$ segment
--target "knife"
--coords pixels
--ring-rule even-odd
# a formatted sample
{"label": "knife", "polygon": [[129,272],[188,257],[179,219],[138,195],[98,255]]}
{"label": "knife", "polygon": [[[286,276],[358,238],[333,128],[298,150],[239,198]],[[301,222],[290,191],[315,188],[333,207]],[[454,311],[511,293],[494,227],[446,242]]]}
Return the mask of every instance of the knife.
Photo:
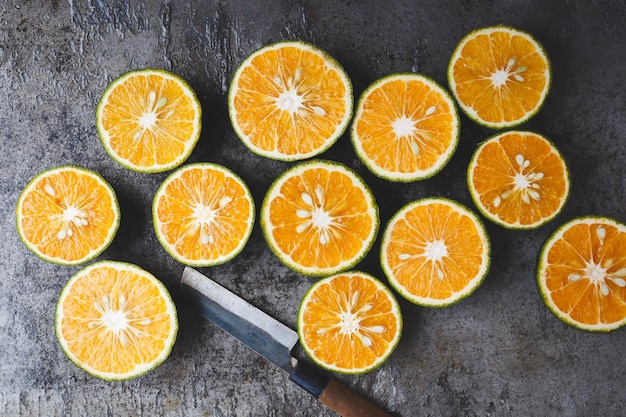
{"label": "knife", "polygon": [[183,272],[180,287],[180,291],[193,308],[210,321],[237,339],[250,349],[289,373],[289,378],[332,410],[344,417],[393,417],[389,413],[315,366],[296,359],[292,353],[298,342],[298,333],[191,267],[186,267]]}

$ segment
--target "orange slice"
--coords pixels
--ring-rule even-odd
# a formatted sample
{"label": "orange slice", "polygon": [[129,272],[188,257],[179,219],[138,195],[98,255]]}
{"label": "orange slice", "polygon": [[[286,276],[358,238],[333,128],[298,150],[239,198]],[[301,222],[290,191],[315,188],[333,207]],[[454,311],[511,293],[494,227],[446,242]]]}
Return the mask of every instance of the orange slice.
{"label": "orange slice", "polygon": [[343,133],[352,115],[353,100],[351,83],[346,73],[336,61],[326,53],[315,46],[299,42],[279,42],[262,48],[250,55],[240,66],[235,73],[229,89],[229,114],[236,133],[247,147],[256,154],[273,159],[288,161],[305,159],[319,154],[329,148]]}
{"label": "orange slice", "polygon": [[120,213],[117,198],[111,186],[97,173],[84,168],[73,166],[62,166],[47,170],[34,177],[20,194],[16,207],[16,227],[20,237],[25,246],[36,255],[49,262],[65,265],[75,265],[87,262],[102,253],[112,241],[118,229],[120,218]]}
{"label": "orange slice", "polygon": [[281,175],[271,186],[267,193],[261,209],[261,225],[266,239],[273,252],[288,266],[304,274],[319,276],[332,274],[350,268],[360,261],[369,250],[376,236],[379,221],[377,208],[372,192],[358,175],[343,165],[326,161],[310,161],[296,165]]}
{"label": "orange slice", "polygon": [[309,289],[301,303],[298,315],[298,330],[302,346],[313,361],[325,368],[335,372],[355,374],[368,372],[380,366],[391,354],[400,340],[402,329],[402,316],[397,302],[390,290],[378,280],[367,274],[355,271],[343,273],[320,280]]}
{"label": "orange slice", "polygon": [[536,133],[520,131],[512,131],[496,135],[481,144],[476,150],[469,164],[467,181],[472,198],[479,209],[488,219],[507,228],[520,229],[536,228],[548,222],[560,213],[566,202],[569,195],[570,181],[566,163],[556,146],[544,137]]}
{"label": "orange slice", "polygon": [[429,78],[416,74],[393,74],[385,77],[375,82],[364,92],[359,101],[352,126],[352,141],[357,154],[367,167],[376,175],[389,180],[407,182],[427,178],[439,172],[451,158],[457,146],[459,135],[459,121],[454,101],[444,89]]}
{"label": "orange slice", "polygon": [[102,261],[91,265],[76,273],[63,288],[58,301],[55,315],[56,335],[61,348],[72,362],[86,372],[98,378],[108,380],[127,380],[144,374],[154,369],[168,357],[176,337],[178,326],[176,308],[167,290],[161,282],[148,272],[134,265],[115,261]]}
{"label": "orange slice", "polygon": [[483,224],[477,216],[461,204],[444,198],[426,198],[409,203],[396,213],[389,222],[384,233],[381,246],[381,265],[391,284],[403,297],[416,304],[432,307],[441,307],[455,303],[471,294],[482,282],[488,272],[490,261],[490,242]]}
{"label": "orange slice", "polygon": [[573,219],[560,227],[546,240],[539,257],[537,279],[539,289],[543,299],[549,310],[565,323],[583,330],[598,332],[607,332],[618,328],[626,324],[626,252],[626,225],[612,219],[595,216],[588,216]]}
{"label": "orange slice", "polygon": [[163,247],[172,257],[185,264],[195,266],[211,266],[223,263],[233,258],[243,249],[252,231],[254,220],[254,204],[250,191],[242,179],[225,167],[210,163],[195,163],[180,168],[165,179],[156,193],[153,204],[153,220],[156,234]]}
{"label": "orange slice", "polygon": [[503,26],[492,26],[473,31],[463,38],[452,55],[448,69],[448,80],[451,90],[463,111],[476,122],[491,128],[497,129],[519,125],[537,113],[544,101],[549,91],[551,80],[551,72],[549,59],[541,44],[529,34],[514,28]]}
{"label": "orange slice", "polygon": [[201,127],[201,107],[195,93],[187,83],[177,75],[159,69],[145,69],[125,73],[108,85],[98,104],[96,114],[96,124],[98,132],[105,149],[113,159],[126,168],[140,172],[160,172],[172,169],[183,163],[191,153],[199,138]]}

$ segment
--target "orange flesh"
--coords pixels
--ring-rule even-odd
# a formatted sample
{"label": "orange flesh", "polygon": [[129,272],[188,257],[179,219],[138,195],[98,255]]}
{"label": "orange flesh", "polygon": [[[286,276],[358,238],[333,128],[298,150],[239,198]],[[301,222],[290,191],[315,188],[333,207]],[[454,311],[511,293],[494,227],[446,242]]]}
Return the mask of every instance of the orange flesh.
{"label": "orange flesh", "polygon": [[163,193],[158,201],[156,214],[161,232],[167,243],[183,258],[196,261],[203,260],[214,260],[229,255],[238,248],[242,240],[246,237],[253,214],[251,199],[241,183],[234,177],[216,169],[193,168],[185,171],[166,185]]}
{"label": "orange flesh", "polygon": [[[366,368],[388,355],[400,330],[399,315],[387,293],[369,279],[359,275],[343,274],[319,286],[307,300],[302,318],[301,329],[304,341],[315,358],[326,364],[347,370]],[[346,319],[349,315],[359,324],[352,328]]]}
{"label": "orange flesh", "polygon": [[485,245],[472,219],[447,204],[433,203],[417,206],[411,209],[393,225],[386,251],[386,260],[397,282],[410,294],[418,297],[444,300],[465,289],[481,272],[484,263],[483,256]]}
{"label": "orange flesh", "polygon": [[[61,333],[69,351],[76,357],[79,362],[99,372],[119,374],[126,374],[157,359],[167,347],[166,341],[173,330],[172,318],[165,300],[157,287],[149,280],[136,272],[108,267],[103,267],[95,269],[75,281],[62,305]],[[112,327],[106,324],[111,322],[118,323],[120,327]]]}
{"label": "orange flesh", "polygon": [[[332,268],[358,255],[376,225],[373,217],[371,204],[363,190],[353,184],[353,180],[343,173],[322,168],[311,168],[299,175],[289,178],[283,183],[277,196],[269,202],[269,219],[272,226],[271,233],[280,251],[289,256],[298,264],[307,267]],[[327,227],[318,227],[310,219],[319,214],[321,223],[326,215],[328,222]],[[307,195],[312,204],[306,203]],[[306,218],[303,213],[311,213]]]}
{"label": "orange flesh", "polygon": [[[356,124],[356,132],[364,153],[376,165],[390,172],[410,173],[429,170],[436,165],[453,144],[456,133],[456,120],[448,101],[442,94],[420,80],[391,80],[374,89],[363,102],[363,110]],[[411,126],[412,133],[398,135],[393,125],[404,123]]]}
{"label": "orange flesh", "polygon": [[[107,102],[102,111],[102,127],[107,133],[109,145],[114,153],[134,166],[149,167],[170,164],[180,158],[197,138],[195,136],[198,112],[193,100],[177,81],[156,74],[154,75],[133,75],[117,86],[109,93]],[[144,123],[148,123],[153,120],[153,125],[149,128],[144,128]]]}
{"label": "orange flesh", "polygon": [[[491,123],[514,122],[524,117],[540,105],[549,82],[549,71],[548,62],[533,43],[524,37],[507,31],[496,30],[490,33],[479,34],[463,45],[459,56],[453,65],[452,76],[455,81],[455,92],[461,103],[475,111],[480,119]],[[498,81],[494,84],[494,78]]]}
{"label": "orange flesh", "polygon": [[78,261],[85,258],[102,247],[110,236],[111,229],[116,226],[118,218],[115,197],[110,189],[93,176],[72,170],[61,170],[42,177],[32,186],[23,199],[19,215],[24,238],[45,256],[69,262]]}
{"label": "orange flesh", "polygon": [[575,321],[586,325],[609,324],[623,321],[626,317],[626,288],[623,284],[626,274],[626,256],[624,252],[626,245],[626,232],[612,225],[597,222],[576,224],[569,229],[548,249],[545,281],[550,297],[558,309]]}
{"label": "orange flesh", "polygon": [[[537,135],[531,134],[510,133],[503,136],[498,140],[486,144],[477,156],[472,178],[472,186],[479,197],[481,206],[507,224],[518,224],[528,226],[536,224],[544,219],[552,216],[561,208],[568,193],[569,183],[565,164],[561,157],[547,141]],[[522,166],[518,161],[520,154],[523,159]],[[516,186],[516,182],[526,185],[524,187]]]}
{"label": "orange flesh", "polygon": [[285,155],[310,154],[323,147],[337,132],[338,127],[345,118],[348,111],[345,98],[351,92],[346,89],[346,82],[337,70],[330,67],[319,54],[301,48],[290,46],[285,46],[277,49],[269,49],[253,58],[249,65],[242,69],[239,75],[233,102],[236,122],[242,133],[252,145],[264,151],[275,152]]}

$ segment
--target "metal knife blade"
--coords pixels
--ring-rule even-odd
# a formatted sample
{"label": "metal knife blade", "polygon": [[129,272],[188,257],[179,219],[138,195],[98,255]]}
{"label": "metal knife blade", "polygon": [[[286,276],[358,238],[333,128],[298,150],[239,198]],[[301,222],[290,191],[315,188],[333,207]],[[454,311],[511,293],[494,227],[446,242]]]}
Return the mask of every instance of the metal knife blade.
{"label": "metal knife blade", "polygon": [[183,273],[181,283],[181,289],[196,308],[201,315],[242,342],[246,346],[288,372],[293,370],[291,351],[298,341],[298,336],[296,332],[238,296],[192,268],[186,267]]}
{"label": "metal knife blade", "polygon": [[194,269],[186,267],[183,272],[180,286],[180,290],[183,295],[201,315],[237,339],[249,348],[291,374],[288,378],[304,389],[328,407],[344,417],[391,417],[391,415],[372,402],[311,364],[304,363],[292,357],[292,350],[298,342],[298,333]]}

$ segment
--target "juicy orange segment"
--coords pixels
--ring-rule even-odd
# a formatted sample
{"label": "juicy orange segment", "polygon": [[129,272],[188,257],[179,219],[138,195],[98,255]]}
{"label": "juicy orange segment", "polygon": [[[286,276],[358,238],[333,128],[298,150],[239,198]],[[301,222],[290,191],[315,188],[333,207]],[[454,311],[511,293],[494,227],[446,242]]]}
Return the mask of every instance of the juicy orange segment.
{"label": "juicy orange segment", "polygon": [[352,142],[359,157],[374,174],[393,181],[412,181],[432,176],[444,167],[455,151],[459,136],[459,122],[454,102],[447,92],[432,80],[417,74],[395,74],[381,79],[372,84],[363,94],[358,103],[352,128]]}
{"label": "juicy orange segment", "polygon": [[126,380],[148,372],[164,361],[170,353],[178,329],[176,309],[167,290],[154,276],[134,265],[111,261],[102,261],[86,267],[71,278],[62,291],[56,308],[56,330],[57,338],[64,352],[76,365],[91,375],[108,380]]}
{"label": "juicy orange segment", "polygon": [[166,251],[176,259],[185,264],[195,266],[210,266],[223,263],[233,258],[243,249],[251,233],[254,222],[254,203],[247,185],[235,174],[226,168],[216,164],[206,163],[196,163],[180,168],[169,176],[161,185],[155,196],[153,204],[153,218],[156,235]]}
{"label": "juicy orange segment", "polygon": [[590,331],[611,331],[626,324],[626,254],[623,250],[626,246],[626,225],[619,223],[612,219],[591,216],[574,219],[563,225],[547,239],[540,256],[538,267],[538,285],[546,306],[560,319],[571,326]]}
{"label": "juicy orange segment", "polygon": [[323,161],[312,161],[297,165],[286,172],[274,182],[268,191],[261,210],[261,223],[267,242],[276,255],[287,265],[303,273],[320,276],[338,272],[352,267],[367,253],[376,235],[378,227],[378,212],[372,193],[365,183],[352,171],[340,164]]}
{"label": "juicy orange segment", "polygon": [[116,195],[110,185],[98,174],[90,170],[73,166],[62,166],[45,171],[34,177],[21,193],[16,206],[17,229],[22,241],[28,249],[46,261],[67,265],[77,265],[88,261],[103,252],[113,239],[119,226],[120,214]]}
{"label": "juicy orange segment", "polygon": [[490,260],[490,244],[485,228],[477,216],[460,204],[443,198],[428,198],[409,203],[395,214],[389,222],[383,236],[381,248],[381,265],[391,284],[397,291],[410,301],[417,304],[434,307],[447,306],[469,296],[482,282],[488,271]]}
{"label": "juicy orange segment", "polygon": [[303,348],[315,362],[330,370],[343,373],[362,373],[370,371],[382,364],[394,350],[401,336],[402,328],[402,318],[398,304],[390,290],[379,281],[368,274],[352,271],[322,279],[312,286],[302,300],[298,316],[298,331]]}
{"label": "juicy orange segment", "polygon": [[97,128],[103,145],[112,158],[129,169],[141,172],[162,172],[176,167],[186,160],[194,148],[199,137],[201,126],[201,107],[194,92],[185,81],[178,76],[162,70],[147,69],[128,72],[112,82],[105,91],[98,105],[96,115]]}
{"label": "juicy orange segment", "polygon": [[549,60],[541,45],[529,34],[514,28],[502,26],[495,26],[480,29],[472,32],[463,38],[452,55],[448,70],[448,79],[450,87],[461,108],[471,118],[477,122],[492,128],[500,128],[517,125],[527,120],[537,112],[547,96],[551,80],[551,73]]}
{"label": "juicy orange segment", "polygon": [[311,45],[300,42],[280,42],[260,49],[247,58],[236,71],[229,92],[229,112],[235,131],[246,146],[257,154],[274,159],[291,161],[308,158],[318,154],[329,148],[345,130],[352,114],[353,99],[351,82],[339,64],[326,53]]}
{"label": "juicy orange segment", "polygon": [[497,135],[482,143],[475,152],[470,162],[468,170],[468,186],[475,203],[484,215],[494,222],[508,228],[537,228],[557,216],[564,206],[569,195],[570,184],[569,175],[565,161],[556,146],[543,136],[530,132],[512,131]]}

